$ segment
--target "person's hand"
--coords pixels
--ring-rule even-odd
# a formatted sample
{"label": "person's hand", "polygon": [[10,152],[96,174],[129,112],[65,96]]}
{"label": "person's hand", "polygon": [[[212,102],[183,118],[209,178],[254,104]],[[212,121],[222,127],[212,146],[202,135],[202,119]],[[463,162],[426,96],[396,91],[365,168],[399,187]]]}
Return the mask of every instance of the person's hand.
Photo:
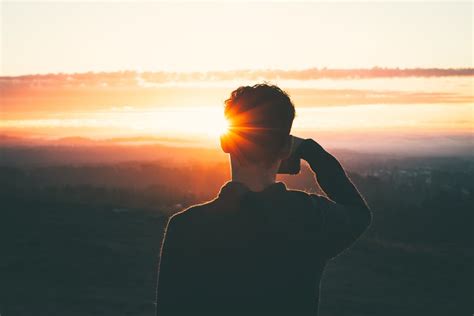
{"label": "person's hand", "polygon": [[303,138],[295,137],[297,136],[290,135],[291,139],[291,143],[290,154],[291,157],[293,155],[304,140]]}

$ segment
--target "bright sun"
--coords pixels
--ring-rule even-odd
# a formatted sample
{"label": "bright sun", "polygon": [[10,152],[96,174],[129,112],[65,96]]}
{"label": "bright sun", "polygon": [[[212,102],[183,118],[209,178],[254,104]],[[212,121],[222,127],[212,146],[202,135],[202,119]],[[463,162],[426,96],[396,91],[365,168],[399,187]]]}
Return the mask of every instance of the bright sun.
{"label": "bright sun", "polygon": [[211,134],[219,136],[228,132],[230,126],[229,121],[225,118],[223,114],[221,114],[219,119],[215,122],[216,134],[212,133]]}

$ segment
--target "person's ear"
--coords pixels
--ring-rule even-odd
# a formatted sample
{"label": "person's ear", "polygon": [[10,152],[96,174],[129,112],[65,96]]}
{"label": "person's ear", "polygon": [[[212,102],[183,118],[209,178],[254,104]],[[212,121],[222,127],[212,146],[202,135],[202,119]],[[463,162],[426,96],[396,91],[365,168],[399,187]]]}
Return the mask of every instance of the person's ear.
{"label": "person's ear", "polygon": [[280,152],[279,158],[283,160],[287,158],[291,155],[292,142],[293,138],[292,139],[291,135],[288,135]]}
{"label": "person's ear", "polygon": [[230,153],[230,146],[229,142],[228,135],[224,134],[220,136],[220,140],[221,148],[224,152],[225,153]]}

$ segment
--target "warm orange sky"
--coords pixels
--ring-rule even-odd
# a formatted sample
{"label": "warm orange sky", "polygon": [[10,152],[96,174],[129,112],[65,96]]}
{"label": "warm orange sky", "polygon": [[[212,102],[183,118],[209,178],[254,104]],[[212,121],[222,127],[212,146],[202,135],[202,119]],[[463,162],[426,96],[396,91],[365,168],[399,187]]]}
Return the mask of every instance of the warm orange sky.
{"label": "warm orange sky", "polygon": [[[1,131],[7,134],[42,137],[52,139],[75,136],[88,137],[93,139],[130,138],[137,140],[170,142],[176,145],[217,147],[219,134],[223,126],[223,102],[238,84],[251,84],[256,82],[248,79],[189,82],[165,82],[157,85],[145,80],[139,74],[116,74],[37,76],[19,78],[4,78],[1,82],[4,92]],[[360,79],[336,79],[300,80],[273,79],[273,82],[289,92],[296,107],[296,116],[293,133],[306,137],[315,137],[329,145],[347,147],[355,146],[364,138],[364,146],[381,147],[388,138],[392,144],[409,139],[414,149],[425,142],[427,138],[437,137],[447,142],[472,147],[474,120],[473,75],[462,77],[403,77]]]}

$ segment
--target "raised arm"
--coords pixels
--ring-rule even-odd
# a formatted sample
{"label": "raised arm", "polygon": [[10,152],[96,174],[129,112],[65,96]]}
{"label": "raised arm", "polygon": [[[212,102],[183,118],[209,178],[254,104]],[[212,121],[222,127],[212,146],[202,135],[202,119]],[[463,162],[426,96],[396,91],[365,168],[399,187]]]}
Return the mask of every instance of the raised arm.
{"label": "raised arm", "polygon": [[366,229],[370,225],[372,217],[371,213],[366,203],[354,185],[350,180],[338,160],[312,139],[303,140],[295,137],[293,141],[297,143],[296,152],[300,157],[308,162],[321,188],[327,195],[329,199],[316,195],[312,195],[315,204],[322,214],[323,224],[323,233],[324,245],[329,257],[335,256],[353,243]]}
{"label": "raised arm", "polygon": [[347,176],[343,168],[337,159],[325,150],[318,143],[311,139],[307,139],[302,141],[298,148],[300,157],[308,162],[315,175],[320,186],[330,199],[337,203],[344,205],[356,207],[364,209],[368,209],[367,205],[361,195]]}

